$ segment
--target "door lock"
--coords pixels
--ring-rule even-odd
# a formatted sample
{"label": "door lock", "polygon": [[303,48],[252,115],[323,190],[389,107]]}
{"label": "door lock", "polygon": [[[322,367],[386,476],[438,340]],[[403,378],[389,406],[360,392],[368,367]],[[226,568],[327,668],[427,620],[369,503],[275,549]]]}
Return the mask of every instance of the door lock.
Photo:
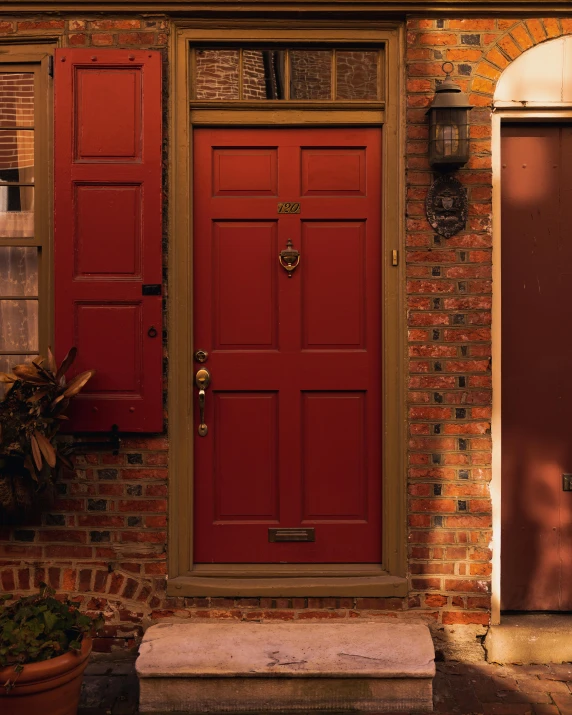
{"label": "door lock", "polygon": [[199,405],[200,423],[198,429],[199,436],[204,437],[208,434],[208,428],[205,422],[205,402],[206,396],[205,391],[210,384],[211,378],[210,372],[206,368],[201,368],[196,372],[195,381],[196,385],[199,389]]}

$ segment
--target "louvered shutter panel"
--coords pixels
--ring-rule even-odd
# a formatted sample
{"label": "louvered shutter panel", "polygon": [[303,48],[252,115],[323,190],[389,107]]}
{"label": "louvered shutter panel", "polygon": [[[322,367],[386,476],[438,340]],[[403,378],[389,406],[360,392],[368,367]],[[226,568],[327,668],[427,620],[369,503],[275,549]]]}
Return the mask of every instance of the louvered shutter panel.
{"label": "louvered shutter panel", "polygon": [[162,161],[161,104],[161,59],[159,51],[57,49],[55,60],[55,340],[56,356],[60,361],[72,345],[79,349],[74,373],[93,368],[98,372],[70,407],[70,428],[76,431],[109,431],[114,423],[121,431],[150,432],[163,430],[162,402],[162,229],[161,206]]}

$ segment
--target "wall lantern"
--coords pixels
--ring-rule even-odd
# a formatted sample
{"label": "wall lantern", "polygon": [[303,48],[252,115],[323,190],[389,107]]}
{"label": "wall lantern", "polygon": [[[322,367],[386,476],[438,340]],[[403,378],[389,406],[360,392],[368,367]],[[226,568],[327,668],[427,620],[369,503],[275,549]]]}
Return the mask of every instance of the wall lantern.
{"label": "wall lantern", "polygon": [[466,164],[469,159],[469,130],[468,115],[472,107],[469,103],[468,97],[454,81],[449,78],[453,68],[453,64],[447,61],[441,66],[447,77],[436,89],[435,97],[427,112],[430,124],[429,137],[429,164],[434,168],[441,171],[445,171],[461,167]]}
{"label": "wall lantern", "polygon": [[433,182],[428,192],[426,200],[426,213],[429,224],[439,234],[447,239],[465,228],[468,212],[467,192],[458,179],[452,175],[453,171],[465,165],[469,159],[469,129],[468,116],[472,107],[468,101],[468,97],[450,77],[453,67],[452,63],[446,61],[442,66],[447,78],[436,88],[435,97],[427,112],[429,116],[429,165],[440,174]]}

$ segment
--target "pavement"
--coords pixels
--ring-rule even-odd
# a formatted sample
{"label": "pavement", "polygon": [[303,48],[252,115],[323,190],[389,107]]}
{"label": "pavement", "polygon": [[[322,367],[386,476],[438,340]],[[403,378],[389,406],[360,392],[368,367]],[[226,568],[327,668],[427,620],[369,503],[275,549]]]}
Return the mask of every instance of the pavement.
{"label": "pavement", "polygon": [[[501,665],[485,663],[467,664],[452,662],[439,662],[434,683],[434,712],[444,715],[572,715],[572,664],[522,665]],[[95,654],[85,672],[78,715],[137,715],[138,683],[134,668],[135,656],[119,654],[103,655]]]}

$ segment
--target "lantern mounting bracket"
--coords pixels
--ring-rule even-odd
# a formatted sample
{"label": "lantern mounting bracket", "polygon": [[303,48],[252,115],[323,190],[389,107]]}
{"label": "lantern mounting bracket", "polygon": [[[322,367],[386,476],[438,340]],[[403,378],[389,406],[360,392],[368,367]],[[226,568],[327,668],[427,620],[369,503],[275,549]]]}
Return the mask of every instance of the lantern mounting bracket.
{"label": "lantern mounting bracket", "polygon": [[450,174],[445,174],[436,178],[429,189],[426,199],[426,214],[428,222],[435,231],[446,238],[449,238],[465,228],[468,212],[468,205],[467,192],[458,179]]}

